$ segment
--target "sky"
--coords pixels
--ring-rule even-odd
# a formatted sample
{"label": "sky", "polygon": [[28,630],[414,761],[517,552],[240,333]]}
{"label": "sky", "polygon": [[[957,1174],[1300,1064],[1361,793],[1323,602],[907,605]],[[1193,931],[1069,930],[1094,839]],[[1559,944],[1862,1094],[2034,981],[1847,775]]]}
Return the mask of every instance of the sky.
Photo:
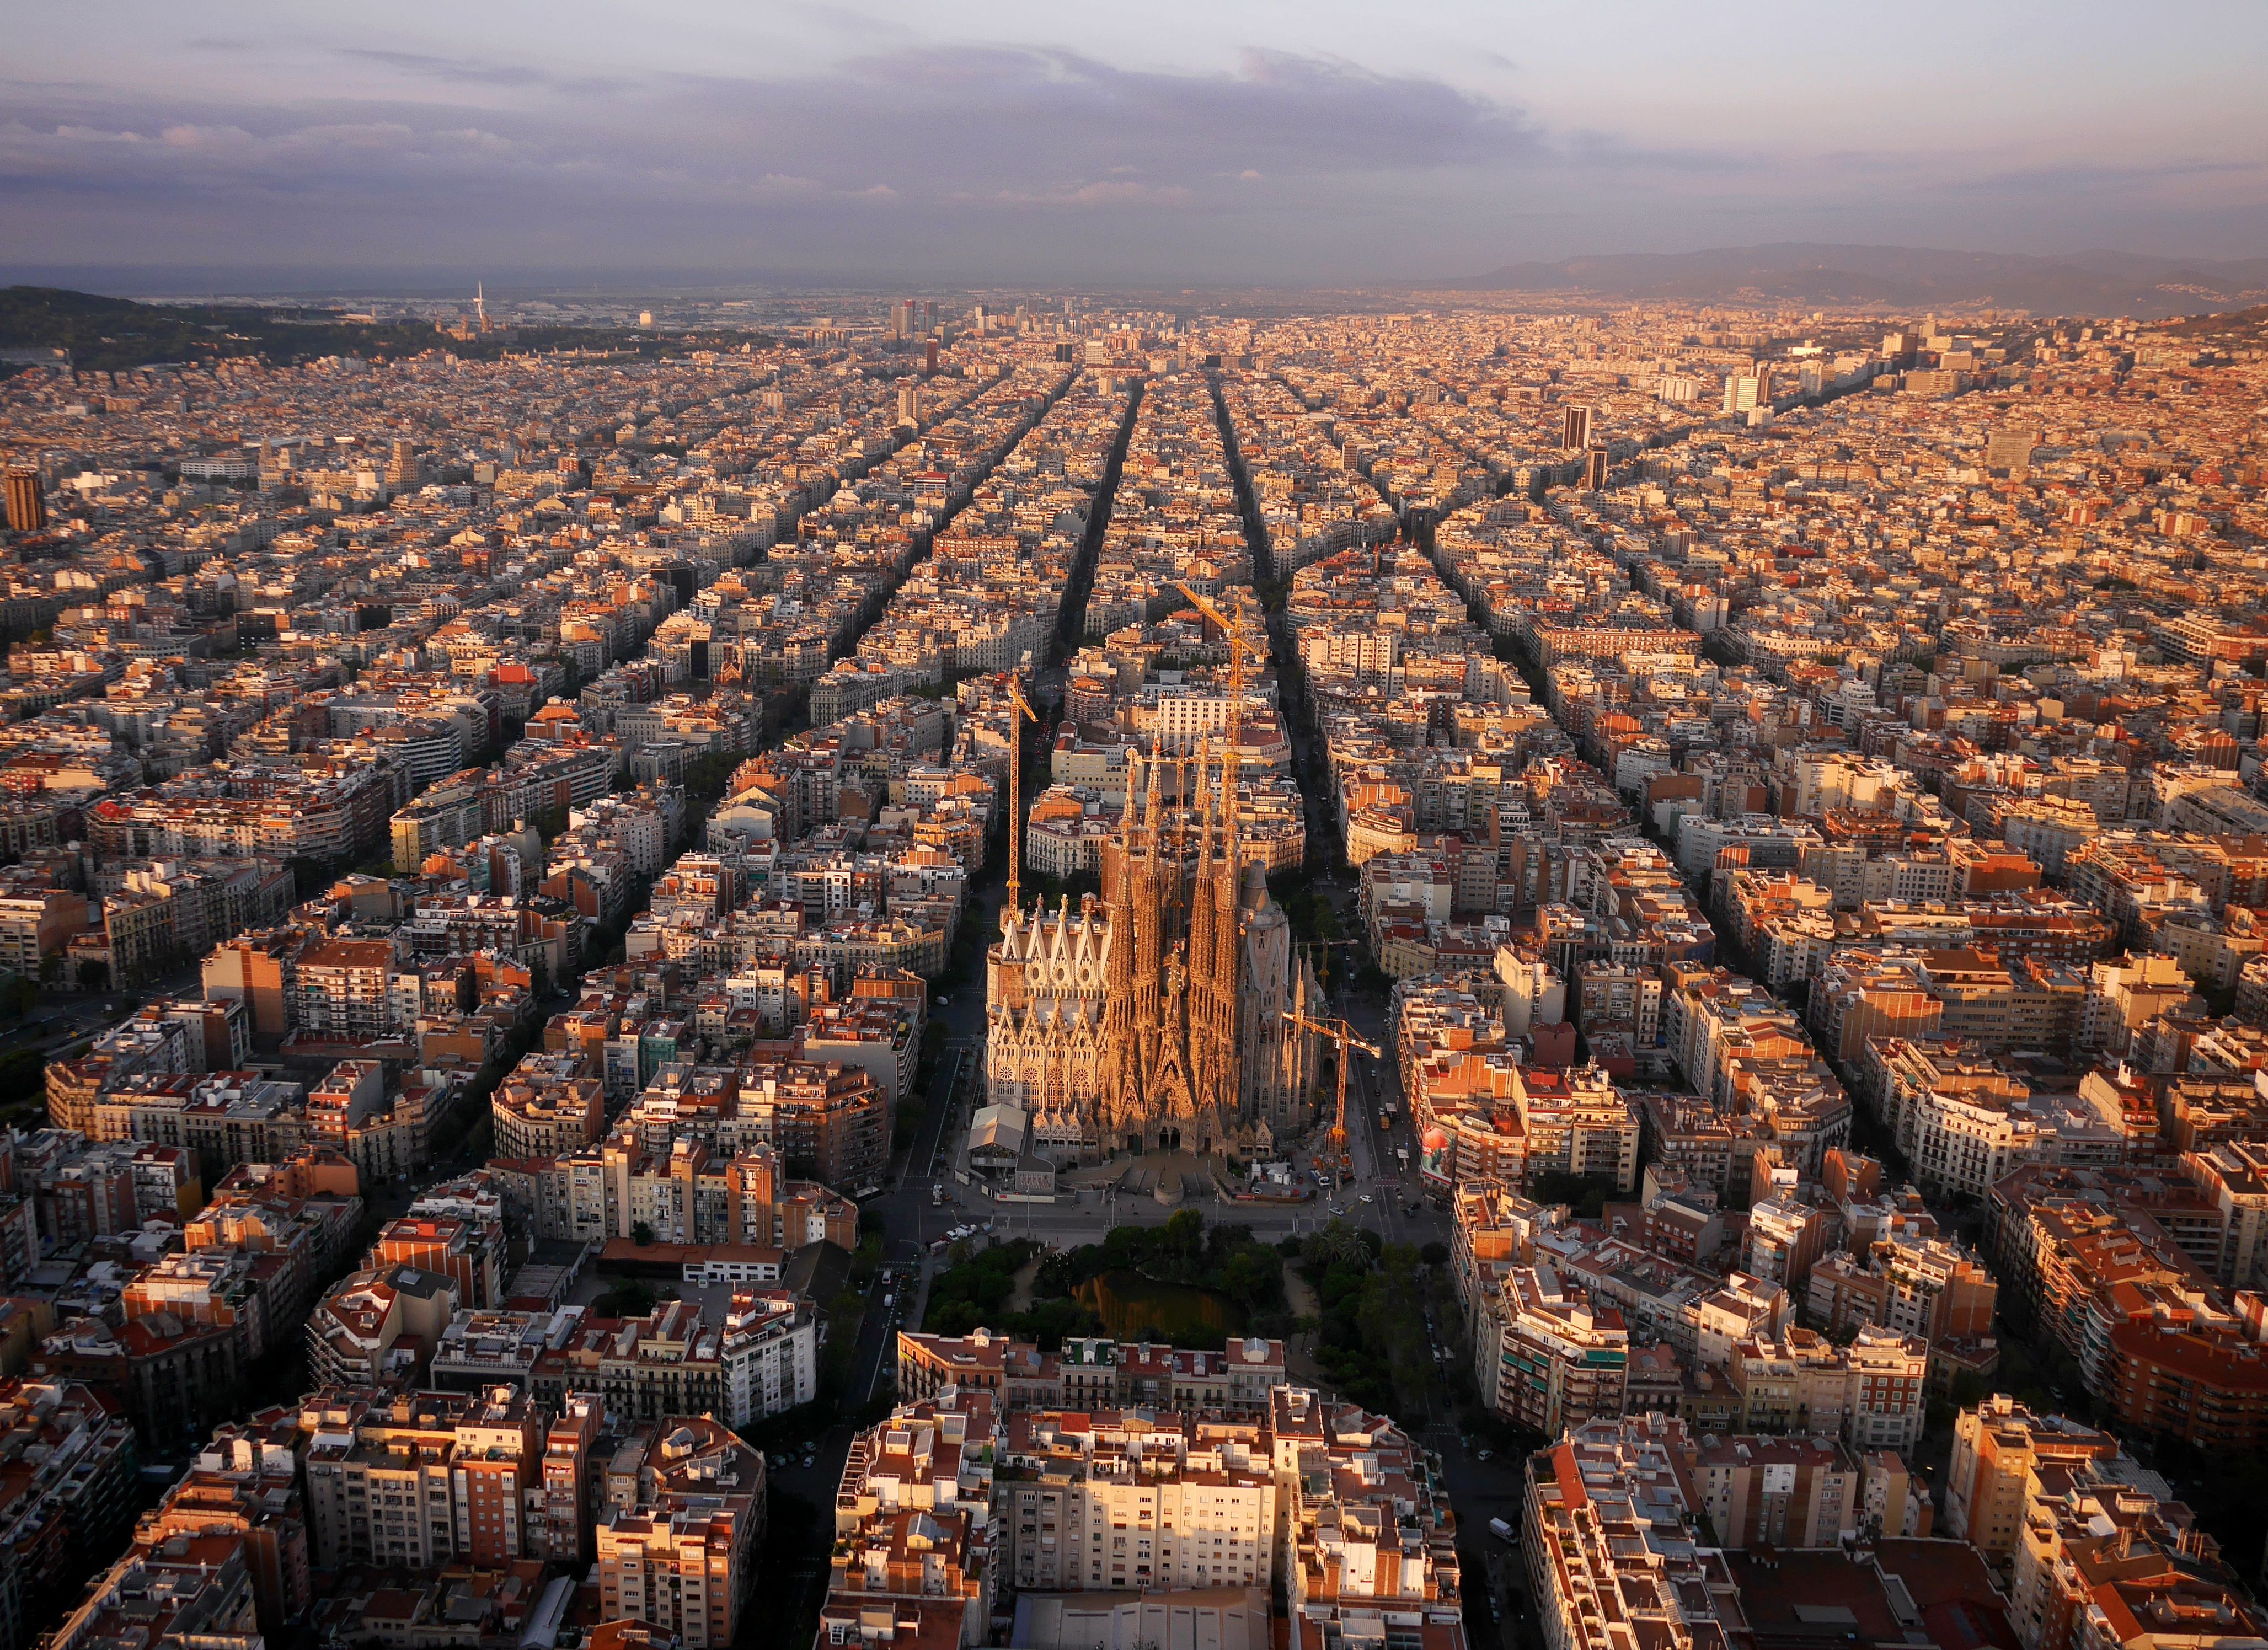
{"label": "sky", "polygon": [[0,277],[94,271],[118,291],[212,281],[238,291],[338,284],[652,280],[865,284],[1328,285],[1471,276],[1528,259],[1808,240],[2056,254],[2095,247],[2222,259],[2268,255],[2268,7],[2255,0],[1789,5],[1640,0],[1151,0],[1113,5],[935,0],[860,5],[392,0],[385,7],[7,1],[9,50],[0,65]]}

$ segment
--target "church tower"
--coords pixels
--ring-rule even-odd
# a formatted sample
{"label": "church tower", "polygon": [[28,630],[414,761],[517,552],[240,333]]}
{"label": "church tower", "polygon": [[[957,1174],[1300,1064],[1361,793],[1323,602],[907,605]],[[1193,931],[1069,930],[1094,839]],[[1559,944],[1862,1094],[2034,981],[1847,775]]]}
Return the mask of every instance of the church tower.
{"label": "church tower", "polygon": [[1233,746],[1180,759],[1137,753],[1129,757],[1128,799],[1116,838],[1102,846],[1102,898],[1057,911],[1007,912],[988,969],[987,1097],[1032,1112],[1035,1147],[1082,1153],[1166,1149],[1251,1156],[1313,1123],[1314,1039],[1286,1017],[1310,1004],[1318,989],[1282,912],[1268,898],[1264,867],[1242,864]]}

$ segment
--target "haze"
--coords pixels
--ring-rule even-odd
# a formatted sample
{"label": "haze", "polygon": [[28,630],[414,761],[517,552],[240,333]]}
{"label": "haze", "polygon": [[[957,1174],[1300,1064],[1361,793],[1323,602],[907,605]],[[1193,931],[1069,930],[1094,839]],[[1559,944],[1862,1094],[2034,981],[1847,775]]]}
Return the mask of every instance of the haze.
{"label": "haze", "polygon": [[543,273],[548,277],[1312,284],[1469,275],[1515,260],[1802,239],[2055,253],[2098,247],[2219,258],[2258,254],[2268,222],[2268,126],[2256,79],[2268,52],[2268,10],[2245,4],[1868,6],[1258,4],[757,5],[437,4],[415,0],[378,11],[254,5],[15,7],[0,142],[12,277],[100,269],[121,289],[208,272],[232,284]]}

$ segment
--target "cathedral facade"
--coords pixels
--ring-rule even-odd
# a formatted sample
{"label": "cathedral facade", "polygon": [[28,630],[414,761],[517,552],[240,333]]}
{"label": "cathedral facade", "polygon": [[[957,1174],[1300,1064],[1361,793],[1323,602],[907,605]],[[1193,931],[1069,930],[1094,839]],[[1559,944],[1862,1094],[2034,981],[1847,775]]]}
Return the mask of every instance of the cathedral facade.
{"label": "cathedral facade", "polygon": [[[1197,791],[1207,799],[1198,810],[1167,809],[1160,801],[1160,758],[1145,762],[1146,784],[1132,774],[1119,835],[1103,849],[1103,896],[1003,913],[1001,939],[988,954],[987,1100],[1025,1110],[1034,1147],[1063,1161],[1151,1150],[1264,1156],[1279,1138],[1313,1126],[1316,1055],[1314,1035],[1289,1017],[1318,1012],[1321,991],[1281,910],[1269,898],[1263,868],[1242,864],[1233,805],[1233,769],[1197,759]],[[1186,779],[1172,794],[1192,795]]]}

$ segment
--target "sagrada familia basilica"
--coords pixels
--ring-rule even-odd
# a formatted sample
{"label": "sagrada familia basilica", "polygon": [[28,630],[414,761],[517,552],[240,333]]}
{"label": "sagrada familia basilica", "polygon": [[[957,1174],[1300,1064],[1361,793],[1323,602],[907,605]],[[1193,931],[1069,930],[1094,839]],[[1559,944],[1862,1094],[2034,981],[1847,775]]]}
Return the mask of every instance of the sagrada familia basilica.
{"label": "sagrada familia basilica", "polygon": [[[1203,756],[1135,758],[1118,836],[1103,846],[1102,896],[1003,911],[1001,939],[988,954],[987,1099],[1026,1112],[1032,1147],[1060,1162],[1086,1162],[1120,1152],[1175,1151],[1255,1158],[1313,1125],[1317,1054],[1314,1035],[1290,1018],[1321,1012],[1322,990],[1281,910],[1270,900],[1263,867],[1242,863],[1233,802],[1234,762]],[[1202,796],[1196,808],[1170,807],[1165,797]],[[1161,795],[1160,769],[1172,766],[1175,782]]]}

